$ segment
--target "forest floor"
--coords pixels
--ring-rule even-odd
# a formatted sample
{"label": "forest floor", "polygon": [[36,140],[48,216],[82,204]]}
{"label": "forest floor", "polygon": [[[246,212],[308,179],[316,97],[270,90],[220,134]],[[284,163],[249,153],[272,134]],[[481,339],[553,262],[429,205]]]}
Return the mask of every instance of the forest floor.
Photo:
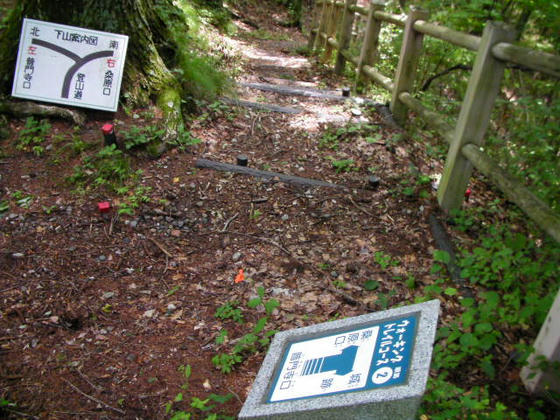
{"label": "forest floor", "polygon": [[[263,303],[277,301],[260,336],[271,330],[286,330],[414,302],[424,286],[432,283],[433,243],[427,216],[437,209],[431,176],[442,172],[441,161],[384,119],[376,107],[340,97],[344,83],[323,66],[295,52],[307,42],[299,31],[279,25],[287,17],[259,7],[239,12],[259,29],[238,21],[239,33],[229,41],[244,54],[244,69],[238,79],[239,100],[273,104],[301,111],[291,114],[217,103],[193,123],[190,131],[203,142],[184,151],[171,150],[155,161],[132,154],[132,169],[144,171],[138,182],[146,199],[129,215],[116,212],[122,197],[99,188],[84,188],[79,192],[66,180],[83,158],[71,148],[77,135],[94,152],[102,147],[101,125],[108,120],[107,114],[91,113],[85,127],[75,133],[71,124],[54,120],[41,157],[16,149],[17,132],[24,126],[24,120],[10,120],[13,137],[2,142],[0,197],[8,206],[0,218],[0,397],[16,404],[3,414],[17,418],[81,419],[114,418],[168,418],[177,411],[193,412],[193,418],[206,418],[203,402],[211,393],[234,396],[213,411],[235,416],[247,396],[265,354],[265,347],[246,348],[232,372],[224,375],[211,360],[219,353],[229,353],[239,338],[252,331],[258,319],[266,314],[263,304],[251,309],[247,302],[264,290]],[[239,153],[248,156],[248,167],[330,182],[345,188],[302,186],[194,167],[199,158],[234,164]],[[329,90],[334,97],[282,95],[245,86],[245,82]],[[117,113],[117,134],[128,127],[154,124],[151,109]],[[460,307],[453,297],[446,297],[440,319],[444,324]],[[476,200],[492,200],[493,193],[480,184]],[[97,203],[110,200],[113,209],[100,214]],[[379,186],[369,186],[368,177],[374,175],[379,179]],[[241,312],[244,323],[230,319]],[[235,282],[242,268],[245,280]]]}

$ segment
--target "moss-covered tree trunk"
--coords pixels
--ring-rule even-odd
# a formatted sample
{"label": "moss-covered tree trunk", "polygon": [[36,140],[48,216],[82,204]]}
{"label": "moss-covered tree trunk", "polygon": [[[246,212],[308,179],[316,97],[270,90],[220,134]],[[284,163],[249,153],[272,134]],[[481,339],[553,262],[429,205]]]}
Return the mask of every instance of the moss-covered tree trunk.
{"label": "moss-covered tree trunk", "polygon": [[173,5],[172,0],[19,0],[9,18],[7,27],[0,37],[0,89],[3,94],[10,93],[22,21],[24,17],[128,35],[129,39],[121,96],[129,106],[142,106],[152,99],[162,108],[166,119],[167,137],[173,136],[182,122],[181,105],[181,86],[169,69],[173,67],[177,49],[187,47],[176,45],[176,31],[188,30],[181,11]]}

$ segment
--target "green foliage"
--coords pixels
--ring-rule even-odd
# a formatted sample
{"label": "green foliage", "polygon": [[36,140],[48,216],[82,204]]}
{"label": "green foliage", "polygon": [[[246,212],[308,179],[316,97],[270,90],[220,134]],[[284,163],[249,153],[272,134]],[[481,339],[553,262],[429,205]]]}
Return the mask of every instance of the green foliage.
{"label": "green foliage", "polygon": [[350,123],[343,127],[330,127],[326,130],[324,132],[322,136],[319,140],[319,147],[325,149],[337,150],[340,146],[340,142],[347,142],[360,137],[368,138],[372,139],[371,135],[379,128],[373,125]]}
{"label": "green foliage", "polygon": [[215,100],[221,92],[227,89],[230,85],[229,80],[225,74],[218,71],[219,65],[217,60],[209,56],[203,56],[191,51],[186,51],[179,56],[178,66],[174,71],[179,80],[182,84],[188,96],[198,99]]}
{"label": "green foliage", "polygon": [[445,379],[445,375],[441,375],[435,378],[429,378],[426,393],[424,397],[420,412],[423,414],[428,414],[430,419],[437,420],[457,419],[461,418],[478,419],[484,418],[509,420],[521,419],[515,413],[499,402],[493,402],[490,395],[488,386],[474,387],[470,389],[466,390],[455,385]]}
{"label": "green foliage", "polygon": [[[458,253],[456,262],[461,269],[461,275],[467,283],[473,285],[474,297],[465,297],[458,299],[462,309],[458,315],[438,330],[432,367],[440,376],[431,382],[430,389],[425,398],[424,410],[433,418],[460,418],[468,414],[484,417],[505,419],[520,418],[502,403],[490,398],[488,387],[462,389],[446,378],[453,376],[460,377],[467,368],[475,375],[482,375],[492,381],[498,374],[498,369],[495,365],[495,356],[499,347],[516,354],[517,358],[511,362],[521,366],[531,350],[527,344],[516,340],[514,331],[525,332],[538,329],[544,320],[560,284],[560,245],[550,242],[540,243],[522,234],[511,231],[510,223],[514,220],[506,220],[502,223],[488,223],[483,228],[479,225],[482,219],[503,214],[499,209],[490,206],[485,211],[455,212],[456,229],[478,229],[478,243],[471,249],[461,249]],[[424,293],[440,294],[444,293],[452,299],[459,295],[458,289],[444,285],[447,279],[439,277],[434,284],[424,287]],[[435,251],[432,273],[440,276],[444,276],[443,264],[449,263],[451,257],[444,251]],[[537,406],[530,408],[531,418],[542,418]]]}
{"label": "green foliage", "polygon": [[223,373],[230,373],[235,365],[242,362],[243,360],[242,356],[236,353],[229,354],[225,353],[221,353],[216,355],[212,358],[212,363]]}
{"label": "green foliage", "polygon": [[364,286],[363,286],[365,290],[372,291],[378,289],[380,285],[378,281],[372,280],[367,280],[364,284]]}
{"label": "green foliage", "polygon": [[219,319],[225,320],[226,319],[231,319],[239,323],[243,323],[244,321],[242,310],[238,306],[239,302],[235,300],[233,301],[227,302],[222,305],[216,309],[214,316]]}
{"label": "green foliage", "polygon": [[129,160],[122,152],[116,148],[116,145],[110,145],[103,148],[93,155],[87,156],[83,159],[83,164],[75,166],[73,174],[67,179],[72,183],[79,186],[89,188],[93,186],[108,186],[115,190],[123,185],[128,181],[135,180],[138,174],[131,171]]}
{"label": "green foliage", "polygon": [[10,206],[9,207],[9,202],[5,200],[1,200],[0,203],[0,216],[4,213],[8,211]]}
{"label": "green foliage", "polygon": [[560,137],[560,127],[557,121],[560,114],[560,98],[557,92],[557,83],[550,81],[536,81],[523,74],[516,74],[512,72],[506,75],[508,84],[516,86],[520,92],[520,96],[512,100],[499,100],[494,110],[494,120],[499,121],[500,131],[492,130],[488,137],[488,151],[493,156],[511,173],[515,174],[528,183],[536,194],[551,206],[553,210],[560,210],[560,167],[557,160],[560,155],[560,145],[558,141]]}
{"label": "green foliage", "polygon": [[196,120],[204,123],[208,122],[213,121],[219,118],[224,118],[230,122],[234,120],[236,116],[236,111],[226,104],[218,100],[204,105],[201,109],[202,109],[202,113],[197,116]]}
{"label": "green foliage", "polygon": [[67,148],[69,147],[71,151],[73,156],[78,156],[85,151],[93,147],[93,144],[87,143],[83,141],[79,134],[80,128],[75,126],[71,138],[72,142],[68,145],[63,146]]}
{"label": "green foliage", "polygon": [[32,117],[27,117],[24,128],[21,129],[18,135],[16,148],[28,152],[33,152],[36,156],[40,156],[44,153],[44,149],[42,145],[45,141],[51,130],[51,124],[46,120],[37,121]]}
{"label": "green foliage", "polygon": [[258,220],[262,215],[262,213],[260,210],[252,208],[249,213],[249,218],[254,221]]}
{"label": "green foliage", "polygon": [[0,398],[0,408],[5,407],[16,407],[16,404],[4,398]]}
{"label": "green foliage", "polygon": [[[236,340],[234,345],[230,352],[226,353],[219,353],[212,358],[212,363],[223,373],[230,373],[233,369],[235,365],[241,363],[245,357],[267,347],[269,345],[271,337],[277,332],[273,330],[267,331],[266,328],[268,318],[280,304],[276,299],[264,300],[265,290],[263,286],[257,287],[257,297],[250,299],[247,303],[247,309],[255,309],[262,306],[267,316],[259,318],[249,333],[242,336]],[[232,312],[239,308],[232,309],[232,306],[222,305],[223,310],[220,310],[220,316],[216,316],[221,318],[223,312],[226,318],[230,318]],[[220,342],[226,341],[224,335],[221,335]],[[237,313],[236,317],[243,319],[241,313]]]}
{"label": "green foliage", "polygon": [[354,160],[352,159],[335,160],[335,159],[329,156],[328,159],[331,160],[332,166],[335,170],[337,173],[354,171],[358,170],[358,168],[354,166]]}
{"label": "green foliage", "polygon": [[197,0],[189,1],[181,0],[180,4],[187,17],[187,21],[191,32],[199,31],[203,25],[211,24],[226,34],[232,34],[236,32],[236,27],[232,22],[230,12],[222,6],[222,0]]}
{"label": "green foliage", "polygon": [[[184,394],[181,392],[176,395],[174,399],[165,405],[165,414],[172,414],[171,419],[180,420],[187,420],[193,418],[203,418],[206,420],[216,420],[220,419],[227,420],[233,420],[233,418],[219,413],[215,409],[228,402],[233,396],[232,394],[220,395],[212,393],[203,399],[195,396],[191,396],[187,411],[182,410],[172,411],[173,407],[180,405],[188,400]],[[178,369],[185,377],[187,382],[180,387],[184,390],[188,389],[188,381],[192,372],[190,365],[181,365]],[[205,417],[200,417],[202,415]]]}
{"label": "green foliage", "polygon": [[333,279],[333,284],[335,287],[336,288],[344,288],[348,285],[347,284],[344,280],[339,279],[335,279],[334,281]]}
{"label": "green foliage", "polygon": [[120,136],[122,137],[124,144],[126,150],[137,147],[144,146],[155,141],[160,141],[161,137],[165,132],[165,129],[159,128],[156,126],[149,125],[143,126],[136,126],[132,125],[134,126],[130,126],[128,130],[120,130]]}
{"label": "green foliage", "polygon": [[[134,215],[134,210],[139,207],[141,203],[146,203],[150,201],[150,198],[147,194],[151,191],[151,187],[146,187],[140,185],[135,188],[133,192],[125,197],[123,201],[119,203],[118,208],[118,213],[121,214]],[[125,187],[116,191],[118,192],[122,191],[124,194],[128,189]]]}
{"label": "green foliage", "polygon": [[[11,194],[11,198],[16,201],[16,204],[20,207],[25,208],[29,208],[33,200],[33,196],[29,194],[24,193],[23,191],[17,190]],[[3,206],[5,207],[7,204]]]}
{"label": "green foliage", "polygon": [[200,139],[193,136],[191,132],[182,126],[180,126],[178,132],[177,138],[168,142],[171,144],[177,146],[179,150],[184,151],[193,146],[201,143]]}
{"label": "green foliage", "polygon": [[398,266],[400,263],[398,259],[394,259],[392,256],[387,254],[382,251],[376,251],[374,255],[374,261],[384,270],[391,266]]}

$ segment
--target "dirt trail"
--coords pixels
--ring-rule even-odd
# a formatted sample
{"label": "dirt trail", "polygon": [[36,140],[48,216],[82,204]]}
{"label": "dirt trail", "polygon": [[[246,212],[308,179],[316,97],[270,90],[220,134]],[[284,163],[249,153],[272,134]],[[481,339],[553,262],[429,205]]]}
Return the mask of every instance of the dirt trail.
{"label": "dirt trail", "polygon": [[[131,216],[97,212],[96,202],[108,199],[117,205],[119,198],[95,190],[75,195],[64,179],[71,174],[76,158],[59,152],[60,146],[51,138],[52,146],[41,159],[15,149],[12,139],[5,142],[0,193],[11,202],[10,209],[0,221],[0,397],[18,404],[5,414],[19,419],[18,412],[39,418],[169,418],[165,406],[182,392],[184,401],[175,401],[169,411],[186,410],[203,419],[202,413],[190,407],[191,397],[206,398],[210,393],[235,395],[228,403],[215,409],[233,416],[238,412],[265,354],[261,348],[243,353],[243,359],[230,374],[222,374],[211,361],[216,354],[230,352],[236,340],[249,332],[264,313],[263,306],[251,309],[246,304],[262,285],[266,299],[280,302],[267,322],[266,331],[289,329],[414,301],[415,286],[430,283],[431,243],[426,214],[435,206],[429,181],[419,181],[418,174],[430,174],[435,168],[417,146],[387,126],[374,108],[336,99],[286,95],[244,87],[243,83],[263,83],[325,89],[321,69],[293,51],[306,40],[295,30],[277,26],[282,16],[266,15],[265,10],[253,10],[251,17],[272,34],[284,33],[287,41],[259,40],[242,29],[236,40],[249,60],[239,81],[239,100],[272,104],[302,110],[298,113],[264,112],[251,108],[216,105],[208,118],[198,120],[191,129],[204,142],[187,153],[172,150],[156,162],[134,157],[134,169],[143,169],[141,185],[151,188],[149,200]],[[246,154],[252,168],[326,181],[345,186],[346,190],[297,186],[195,167],[198,157],[234,164],[237,154]],[[216,308],[236,300],[245,318],[244,324],[215,317]],[[100,121],[91,121],[81,135],[90,142],[98,142]],[[17,205],[17,190],[30,197],[28,206]],[[66,134],[72,127],[56,122],[53,133]],[[380,179],[378,188],[367,189],[370,174]],[[149,124],[148,119],[117,116],[124,121]],[[215,341],[225,329],[230,339],[219,345]],[[339,96],[340,88],[333,79],[328,90]],[[242,268],[246,281],[233,283]],[[22,128],[22,121],[11,121],[12,129]],[[189,379],[180,366],[193,368]]]}

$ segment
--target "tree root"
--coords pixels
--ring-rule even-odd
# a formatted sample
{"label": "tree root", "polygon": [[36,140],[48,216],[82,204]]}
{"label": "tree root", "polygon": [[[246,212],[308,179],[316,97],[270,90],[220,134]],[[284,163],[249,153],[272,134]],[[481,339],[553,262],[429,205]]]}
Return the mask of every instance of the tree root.
{"label": "tree root", "polygon": [[85,114],[79,111],[56,106],[43,105],[32,102],[22,102],[2,101],[0,104],[0,113],[9,114],[18,117],[27,117],[31,116],[48,117],[55,117],[69,120],[82,127],[86,120]]}

